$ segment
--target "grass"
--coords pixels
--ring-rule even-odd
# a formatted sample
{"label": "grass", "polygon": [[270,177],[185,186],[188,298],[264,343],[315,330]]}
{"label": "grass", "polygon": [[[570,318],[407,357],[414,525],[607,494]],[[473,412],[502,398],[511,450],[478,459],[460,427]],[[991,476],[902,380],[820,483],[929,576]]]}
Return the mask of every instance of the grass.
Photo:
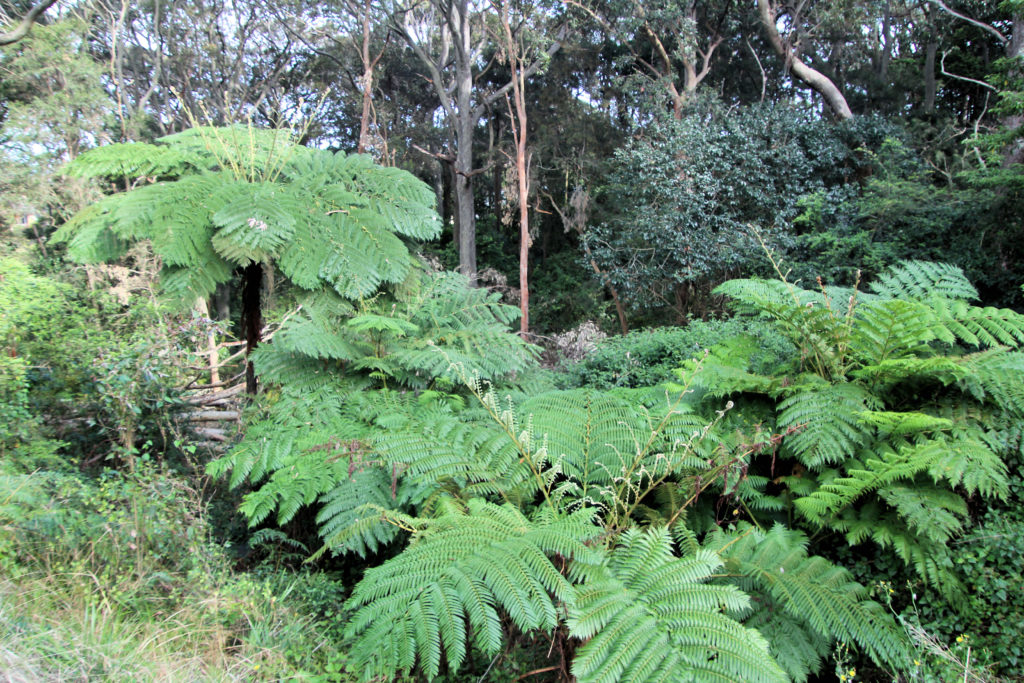
{"label": "grass", "polygon": [[337,672],[344,660],[330,636],[330,625],[317,622],[318,607],[333,604],[339,587],[320,575],[274,570],[252,573],[235,572],[224,552],[211,541],[201,502],[180,479],[169,483],[163,474],[99,485],[80,476],[51,478],[45,471],[9,478],[20,494],[0,496],[0,681],[12,683],[46,681],[196,681],[287,680],[344,681]]}

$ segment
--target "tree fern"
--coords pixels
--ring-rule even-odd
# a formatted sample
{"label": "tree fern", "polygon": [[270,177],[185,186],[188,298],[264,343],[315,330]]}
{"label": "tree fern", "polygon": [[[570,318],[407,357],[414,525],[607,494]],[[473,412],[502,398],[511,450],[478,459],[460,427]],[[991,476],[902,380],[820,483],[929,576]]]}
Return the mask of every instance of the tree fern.
{"label": "tree fern", "polygon": [[[986,435],[991,426],[1012,423],[1024,408],[1024,364],[1019,353],[1005,348],[1020,344],[1024,317],[1010,311],[973,307],[977,293],[957,267],[908,261],[889,270],[873,286],[874,294],[852,293],[844,299],[831,290],[805,291],[784,282],[771,284],[746,280],[724,284],[718,291],[734,298],[739,311],[773,317],[780,332],[793,340],[802,354],[793,363],[812,372],[800,374],[781,367],[776,376],[755,382],[731,369],[721,371],[721,353],[711,352],[706,364],[719,386],[714,393],[735,399],[739,415],[756,425],[767,419],[784,435],[770,462],[752,463],[751,469],[785,488],[778,494],[812,530],[842,533],[851,544],[870,542],[893,548],[930,583],[955,596],[958,582],[947,568],[945,545],[960,533],[966,521],[965,495],[1005,496],[1007,471],[996,449],[1004,447]],[[775,478],[776,455],[800,462],[791,474]],[[978,353],[963,355],[962,346],[988,347]],[[704,397],[705,411],[716,405]]]}
{"label": "tree fern", "polygon": [[437,676],[443,659],[453,671],[462,664],[471,645],[491,655],[502,647],[501,609],[520,630],[553,629],[559,620],[556,600],[572,600],[573,587],[550,559],[553,555],[585,563],[595,563],[595,552],[583,543],[598,533],[587,511],[564,518],[543,517],[531,521],[511,505],[499,506],[473,498],[466,514],[445,514],[414,534],[409,546],[400,555],[365,573],[346,605],[356,611],[346,631],[354,640],[350,654],[351,666],[367,679],[381,676],[391,678],[418,665],[429,679]]}
{"label": "tree fern", "polygon": [[572,662],[572,673],[580,682],[653,681],[785,681],[786,676],[769,654],[767,641],[756,631],[742,626],[724,612],[739,612],[750,607],[749,598],[733,586],[708,583],[708,578],[722,566],[721,558],[703,549],[681,559],[673,555],[668,530],[653,528],[645,531],[630,529],[620,537],[618,546],[612,549],[606,565],[580,586],[575,601],[570,606],[567,624],[570,634],[585,641]]}
{"label": "tree fern", "polygon": [[[205,270],[204,276],[175,284],[177,292],[206,296],[232,273],[223,263],[238,265],[277,261],[283,273],[299,286],[311,290],[332,286],[341,296],[354,299],[373,294],[382,284],[402,282],[412,268],[412,258],[403,238],[436,238],[440,227],[429,188],[402,170],[379,171],[365,156],[347,162],[345,156],[296,146],[281,133],[233,127],[195,129],[160,139],[153,163],[160,165],[157,180],[120,195],[115,195],[75,216],[55,237],[69,244],[71,257],[90,263],[116,256],[109,234],[124,240],[149,239],[166,266]],[[139,143],[98,148],[72,164],[72,171],[84,175],[117,175],[148,170],[134,160],[154,146]]]}

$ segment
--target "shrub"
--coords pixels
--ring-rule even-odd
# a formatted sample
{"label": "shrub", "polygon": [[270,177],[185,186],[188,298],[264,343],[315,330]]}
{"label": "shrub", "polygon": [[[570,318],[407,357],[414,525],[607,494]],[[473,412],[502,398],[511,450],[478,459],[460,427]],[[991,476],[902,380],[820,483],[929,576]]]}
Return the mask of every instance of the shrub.
{"label": "shrub", "polygon": [[606,338],[598,343],[597,348],[577,363],[568,366],[560,381],[564,388],[585,386],[602,389],[617,387],[637,387],[652,386],[675,379],[677,369],[686,361],[702,355],[705,350],[720,342],[742,335],[752,335],[757,339],[760,351],[753,361],[758,371],[767,371],[788,354],[791,347],[784,338],[773,331],[770,326],[756,321],[731,319],[727,320],[692,321],[686,327],[668,327],[630,332],[626,335]]}

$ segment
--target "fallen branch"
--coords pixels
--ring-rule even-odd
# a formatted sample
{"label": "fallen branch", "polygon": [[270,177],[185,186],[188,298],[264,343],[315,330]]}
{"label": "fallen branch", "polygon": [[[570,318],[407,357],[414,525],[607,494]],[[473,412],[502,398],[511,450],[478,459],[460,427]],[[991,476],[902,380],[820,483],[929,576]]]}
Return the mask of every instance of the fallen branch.
{"label": "fallen branch", "polygon": [[192,430],[198,435],[210,440],[220,442],[225,442],[229,440],[229,438],[223,430],[211,428],[197,428]]}
{"label": "fallen branch", "polygon": [[240,417],[240,412],[236,410],[204,410],[185,414],[185,418],[191,421],[205,422],[212,421],[237,421]]}
{"label": "fallen branch", "polygon": [[[246,384],[242,383],[227,389],[209,394],[194,396],[186,398],[186,402],[195,405],[207,405],[211,403],[232,397],[244,392]],[[197,387],[197,389],[203,389],[207,387]]]}

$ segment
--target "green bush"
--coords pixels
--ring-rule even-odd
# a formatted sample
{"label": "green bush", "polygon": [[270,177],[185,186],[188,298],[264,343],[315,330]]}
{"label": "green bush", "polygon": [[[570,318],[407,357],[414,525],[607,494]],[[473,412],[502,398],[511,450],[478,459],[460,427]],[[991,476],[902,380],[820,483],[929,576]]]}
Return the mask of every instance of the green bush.
{"label": "green bush", "polygon": [[966,641],[972,646],[972,660],[991,669],[994,674],[1014,680],[1024,679],[1024,647],[1020,635],[1020,626],[1024,621],[1024,521],[991,511],[982,523],[956,543],[953,564],[963,579],[968,596],[966,608],[960,611],[951,610],[943,601],[929,591],[923,591],[913,610],[907,610],[906,618],[915,618],[925,630],[947,644],[962,644]]}
{"label": "green bush", "polygon": [[702,355],[705,350],[723,341],[742,335],[752,335],[758,340],[761,353],[751,361],[758,372],[765,372],[777,364],[790,353],[791,346],[782,336],[773,331],[769,325],[756,321],[731,319],[727,320],[693,321],[684,327],[668,327],[636,331],[602,340],[594,351],[578,363],[569,366],[560,381],[563,388],[588,386],[593,388],[634,387],[653,386],[676,378],[675,371],[686,361]]}

